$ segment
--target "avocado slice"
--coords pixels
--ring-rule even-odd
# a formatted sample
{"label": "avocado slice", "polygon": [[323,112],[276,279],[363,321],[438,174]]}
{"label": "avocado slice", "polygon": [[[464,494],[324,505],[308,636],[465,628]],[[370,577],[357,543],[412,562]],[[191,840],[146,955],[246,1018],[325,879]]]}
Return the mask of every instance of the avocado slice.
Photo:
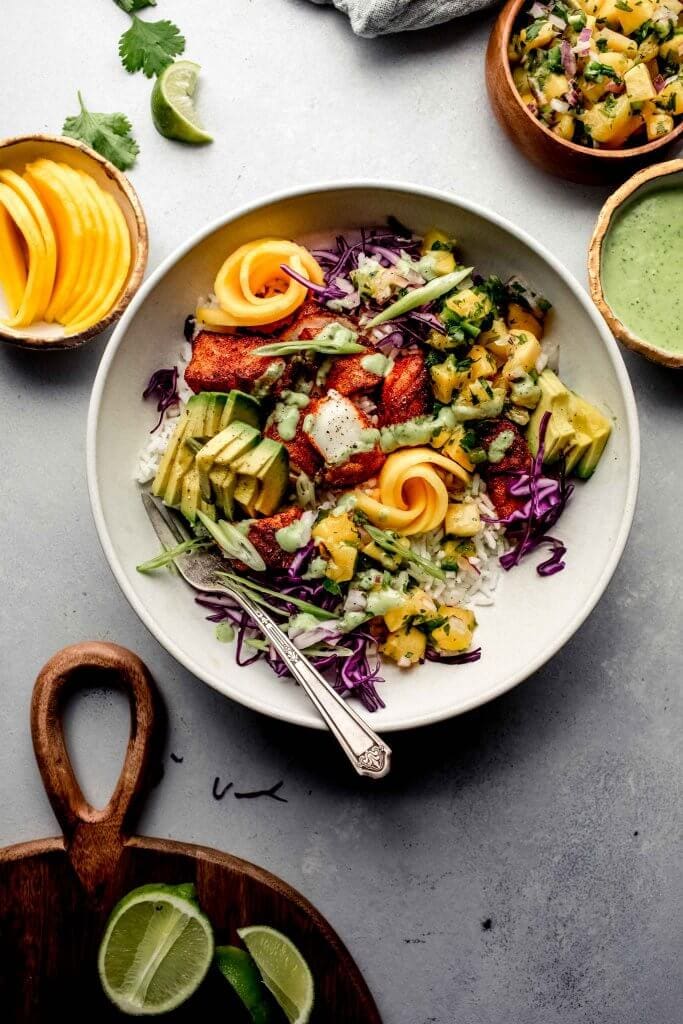
{"label": "avocado slice", "polygon": [[257,446],[249,451],[233,464],[234,471],[246,477],[255,479],[259,484],[257,497],[250,499],[254,510],[266,515],[272,514],[280,503],[286,490],[289,476],[289,462],[286,448],[281,443],[269,438],[263,438]]}
{"label": "avocado slice", "polygon": [[221,418],[219,429],[222,430],[235,421],[240,421],[258,429],[261,423],[261,406],[257,399],[241,391],[234,389],[227,394]]}
{"label": "avocado slice", "polygon": [[550,463],[565,455],[567,473],[574,471],[581,479],[588,479],[594,471],[605,447],[611,431],[611,424],[593,405],[566,388],[552,370],[546,368],[537,380],[541,391],[541,400],[531,416],[527,431],[527,440],[532,454],[537,454],[541,419],[546,411],[551,413],[546,434],[544,462]]}
{"label": "avocado slice", "polygon": [[216,435],[221,429],[220,425],[223,412],[228,399],[228,394],[223,392],[207,392],[208,399],[205,412],[204,431],[206,437],[210,438]]}
{"label": "avocado slice", "polygon": [[200,499],[198,506],[198,512],[202,512],[206,517],[215,522],[217,519],[217,512],[215,504]]}
{"label": "avocado slice", "polygon": [[277,445],[281,450],[274,454],[269,464],[260,477],[261,485],[261,492],[255,506],[256,511],[267,516],[273,514],[281,503],[286,492],[289,481],[289,461],[287,452],[283,445]]}
{"label": "avocado slice", "polygon": [[198,472],[195,465],[185,475],[182,482],[182,489],[180,509],[183,516],[192,524],[196,521],[198,508],[201,500],[201,495]]}
{"label": "avocado slice", "polygon": [[250,476],[240,475],[236,477],[236,484],[234,492],[234,499],[242,506],[249,516],[253,516],[255,511],[255,504],[259,496],[260,484],[256,478]]}
{"label": "avocado slice", "polygon": [[210,480],[215,495],[216,503],[223,511],[225,517],[228,521],[232,521],[234,517],[234,493],[237,479],[235,474],[228,468],[214,468],[210,474]]}
{"label": "avocado slice", "polygon": [[215,463],[225,469],[233,461],[258,443],[260,437],[258,430],[247,424],[240,422],[234,422],[208,441],[196,455],[196,460],[202,496],[208,501],[211,496],[211,488],[209,475]]}
{"label": "avocado slice", "polygon": [[202,392],[191,396],[188,400],[186,407],[188,418],[186,437],[191,438],[204,438],[208,436],[205,433],[206,412],[210,401],[210,393],[206,392]]}
{"label": "avocado slice", "polygon": [[183,442],[178,448],[163,496],[163,501],[167,506],[176,507],[181,504],[183,482],[185,475],[193,467],[194,456],[193,451]]}
{"label": "avocado slice", "polygon": [[576,475],[583,480],[588,479],[593,473],[603,453],[611,432],[611,422],[591,404],[572,392],[573,421],[578,432],[585,435],[589,438],[589,444],[576,464]]}
{"label": "avocado slice", "polygon": [[152,486],[152,494],[157,497],[162,496],[165,492],[177,453],[183,444],[188,418],[187,412],[183,412],[179,419],[177,426],[160,461]]}
{"label": "avocado slice", "polygon": [[542,419],[546,412],[551,412],[551,417],[546,430],[544,456],[544,464],[556,461],[565,450],[574,442],[574,430],[570,416],[570,406],[571,394],[552,370],[546,369],[539,375],[538,384],[541,390],[541,398],[529,421],[526,437],[532,455],[536,455],[539,447],[539,432]]}

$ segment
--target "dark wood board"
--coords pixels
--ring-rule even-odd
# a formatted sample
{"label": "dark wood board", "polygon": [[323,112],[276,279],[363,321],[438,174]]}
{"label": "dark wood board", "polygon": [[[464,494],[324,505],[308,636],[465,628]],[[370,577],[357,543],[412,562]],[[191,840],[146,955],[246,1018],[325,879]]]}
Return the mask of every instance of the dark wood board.
{"label": "dark wood board", "polygon": [[[217,944],[240,943],[235,929],[248,924],[268,924],[286,933],[306,957],[315,979],[316,997],[312,1023],[382,1024],[377,1007],[356,964],[329,924],[302,895],[262,868],[215,850],[168,840],[134,836],[131,827],[154,777],[160,743],[161,719],[157,693],[147,669],[134,654],[116,645],[95,642],[72,646],[56,654],[39,675],[33,692],[31,726],[36,757],[47,793],[64,835],[0,850],[0,1019],[15,1023],[91,1019],[99,1024],[127,1019],[108,1002],[100,986],[96,963],[99,944],[111,908],[130,889],[149,882],[196,883],[199,901],[213,923]],[[64,740],[61,717],[66,696],[82,685],[120,685],[131,701],[131,731],[122,772],[109,804],[100,811],[88,805],[75,778]],[[175,1022],[216,1019],[237,1024],[247,1019],[226,982],[213,971],[192,999],[164,1019]]]}

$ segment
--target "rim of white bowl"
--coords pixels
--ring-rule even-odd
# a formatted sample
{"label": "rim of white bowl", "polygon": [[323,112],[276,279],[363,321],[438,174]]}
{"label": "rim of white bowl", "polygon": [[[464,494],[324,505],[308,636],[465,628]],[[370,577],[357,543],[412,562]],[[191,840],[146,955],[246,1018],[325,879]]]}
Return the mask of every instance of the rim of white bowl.
{"label": "rim of white bowl", "polygon": [[88,491],[98,536],[109,566],[122,592],[147,629],[174,658],[196,677],[222,694],[253,710],[292,724],[323,730],[325,726],[313,709],[305,712],[283,708],[259,697],[246,695],[232,687],[227,679],[204,671],[157,623],[129,584],[107,530],[99,492],[96,459],[96,445],[100,406],[110,366],[131,321],[152,290],[172,267],[198,244],[217,230],[262,207],[309,195],[341,190],[371,190],[409,193],[460,207],[496,225],[518,239],[543,259],[566,284],[584,308],[605,345],[624,398],[627,431],[631,454],[625,503],[620,527],[609,559],[584,604],[551,642],[521,670],[504,677],[495,685],[453,710],[446,708],[407,716],[381,726],[383,733],[422,727],[459,715],[489,702],[524,681],[549,661],[567,642],[586,620],[606,590],[623,553],[634,517],[640,470],[640,437],[636,405],[631,383],[618,346],[588,294],[553,254],[523,230],[479,204],[443,190],[406,182],[359,179],[341,179],[281,190],[242,205],[207,224],[165,258],[143,283],[117,325],[104,351],[93,385],[87,420],[86,451]]}

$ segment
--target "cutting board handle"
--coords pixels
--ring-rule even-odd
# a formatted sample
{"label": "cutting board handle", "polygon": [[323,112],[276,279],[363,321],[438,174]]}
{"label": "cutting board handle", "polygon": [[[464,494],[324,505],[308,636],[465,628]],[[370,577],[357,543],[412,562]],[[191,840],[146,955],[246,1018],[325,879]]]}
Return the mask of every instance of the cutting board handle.
{"label": "cutting board handle", "polygon": [[[144,663],[129,650],[111,643],[86,642],[64,648],[50,659],[40,673],[34,686],[31,709],[31,729],[36,758],[48,797],[64,834],[66,850],[76,873],[92,898],[104,897],[107,880],[116,876],[115,869],[153,775],[150,769],[157,754],[160,729],[159,698],[153,681]],[[79,689],[95,686],[115,687],[123,690],[128,697],[131,709],[131,728],[122,771],[109,802],[102,810],[92,807],[85,798],[77,781],[65,742],[62,717],[67,696]]]}

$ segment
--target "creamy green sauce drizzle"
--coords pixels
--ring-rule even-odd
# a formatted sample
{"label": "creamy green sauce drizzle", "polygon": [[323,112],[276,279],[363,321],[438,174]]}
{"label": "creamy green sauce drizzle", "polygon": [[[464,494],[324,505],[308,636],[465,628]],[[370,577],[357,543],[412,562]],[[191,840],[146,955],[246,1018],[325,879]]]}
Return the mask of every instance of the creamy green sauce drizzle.
{"label": "creamy green sauce drizzle", "polygon": [[634,335],[659,347],[677,352],[683,351],[683,186],[673,186],[653,189],[636,196],[614,217],[602,245],[601,278],[605,299],[615,314]]}

